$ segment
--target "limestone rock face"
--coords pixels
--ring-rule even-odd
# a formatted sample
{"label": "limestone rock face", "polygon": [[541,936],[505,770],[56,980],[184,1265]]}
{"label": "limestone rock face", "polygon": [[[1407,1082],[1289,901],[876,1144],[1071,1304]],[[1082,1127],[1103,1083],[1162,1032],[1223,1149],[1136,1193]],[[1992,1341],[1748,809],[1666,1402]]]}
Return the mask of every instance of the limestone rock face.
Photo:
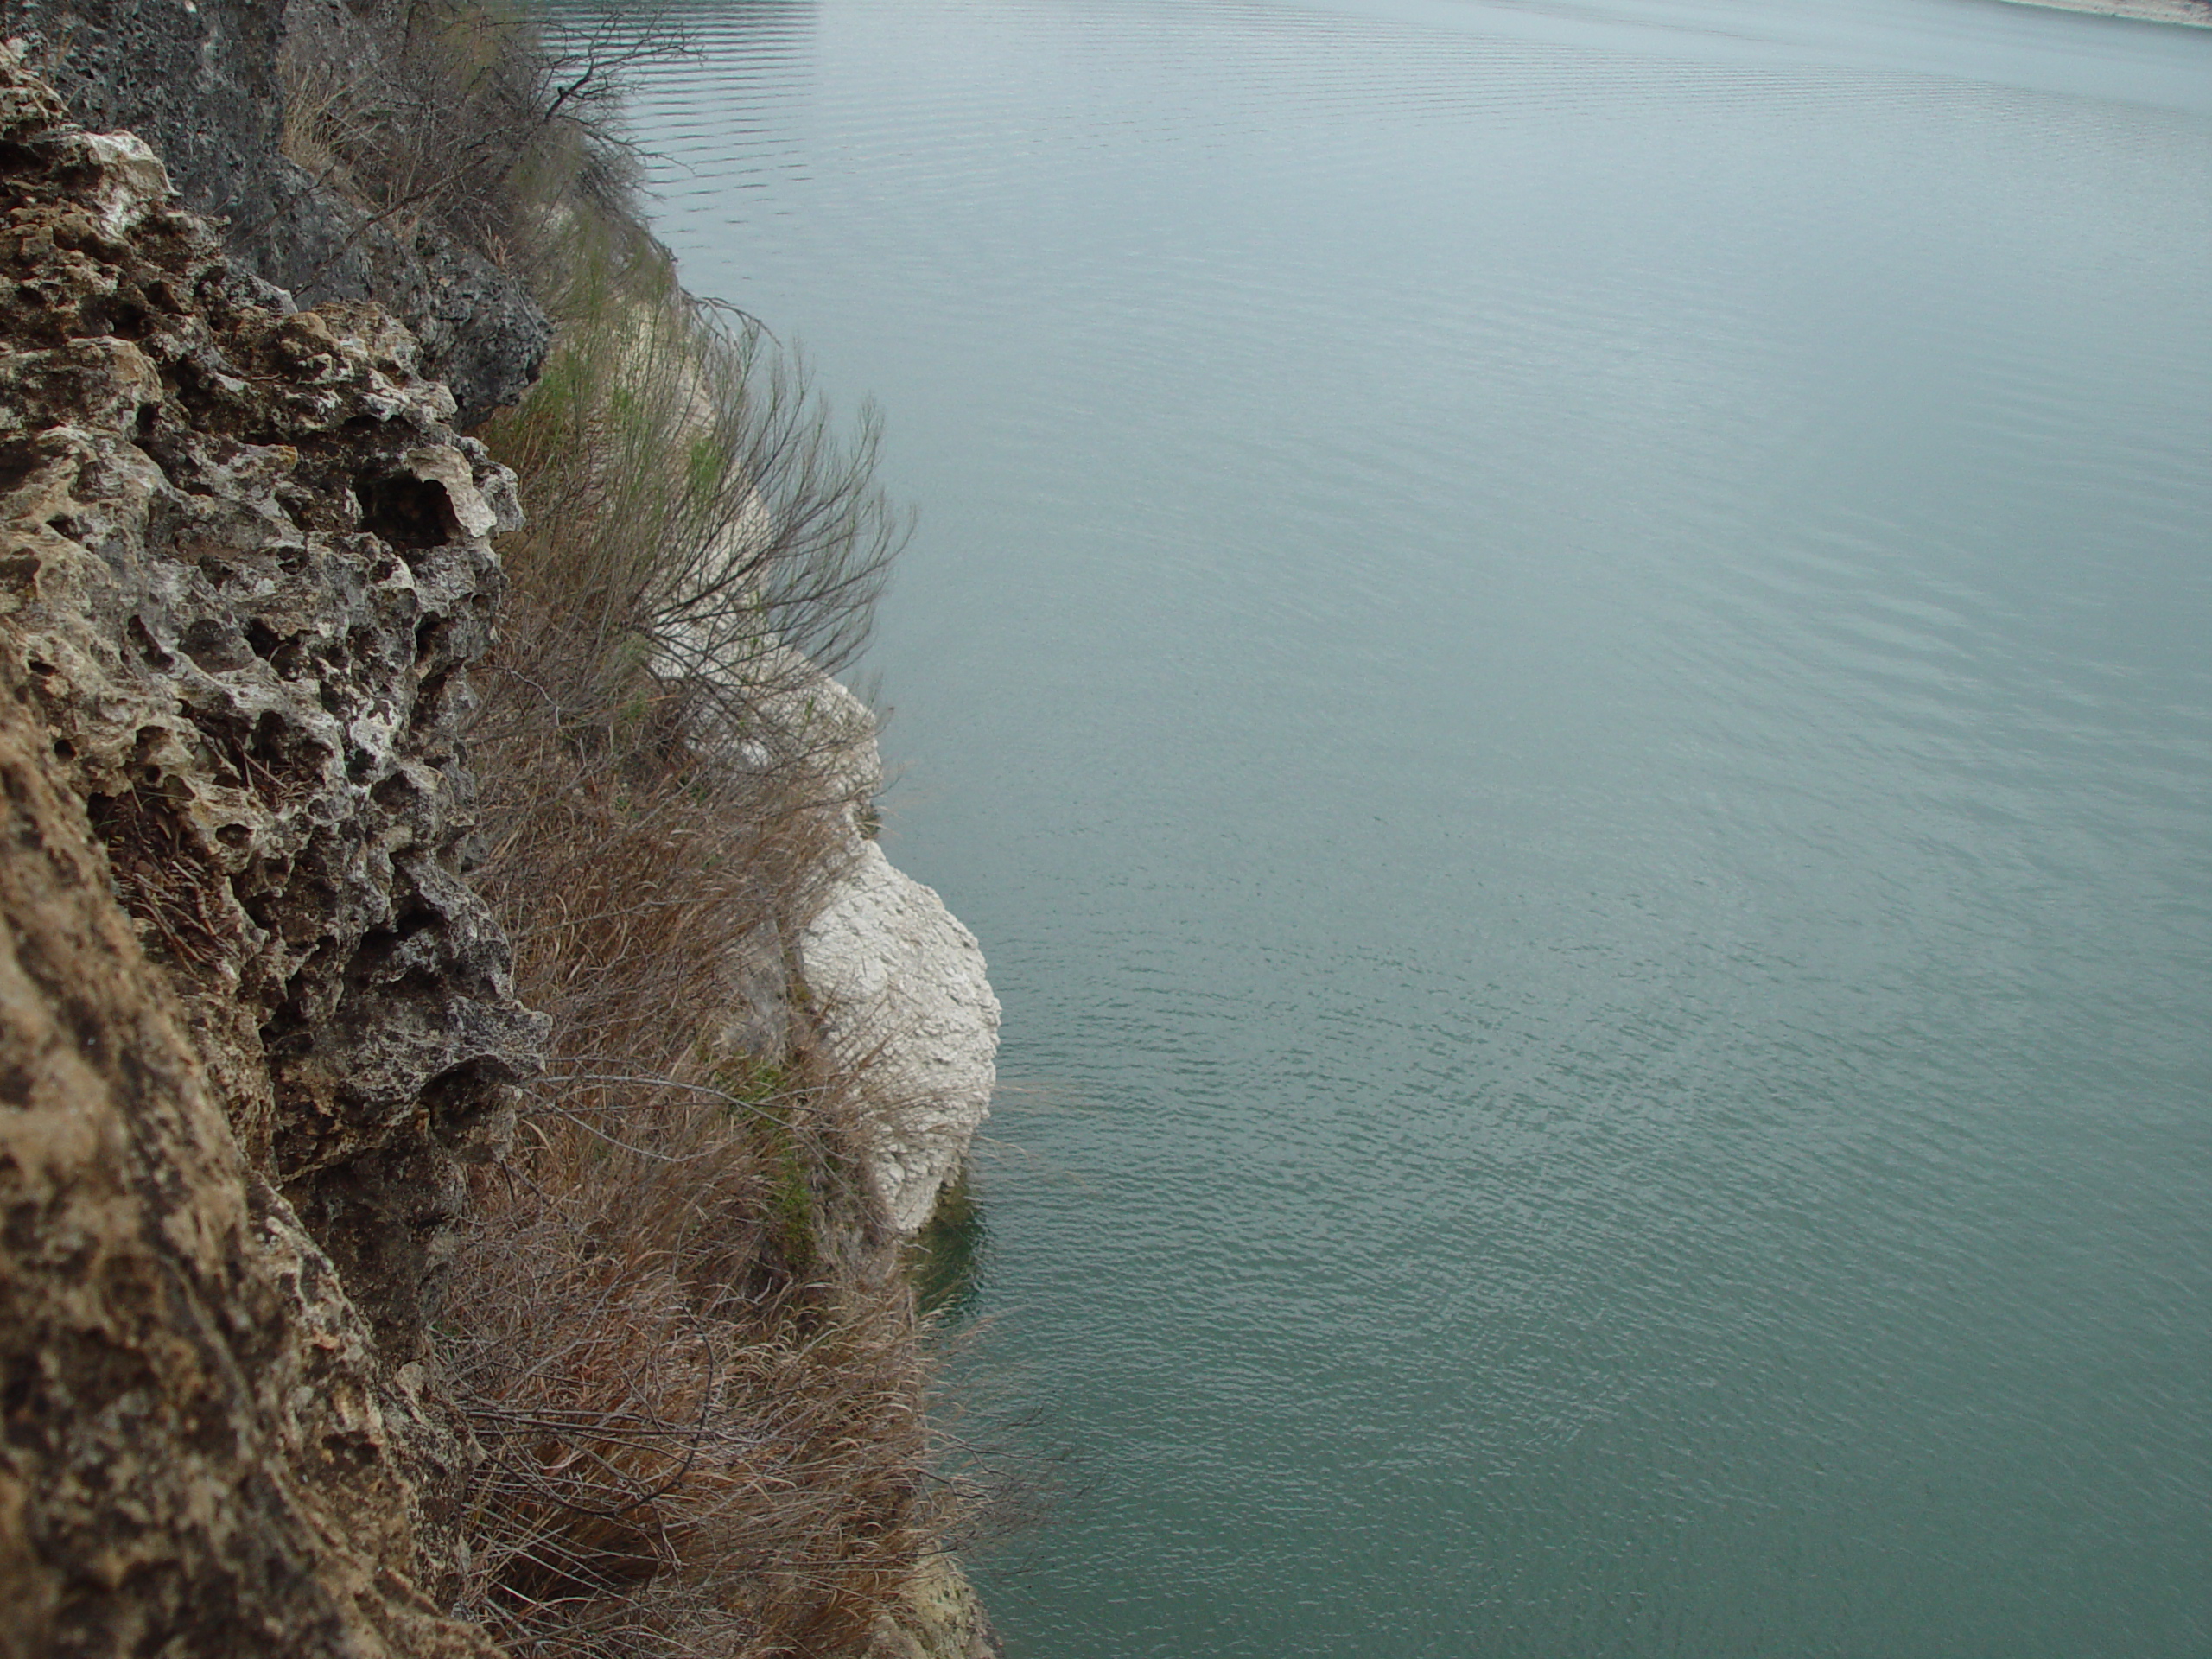
{"label": "limestone rock face", "polygon": [[[912,1235],[928,1221],[940,1191],[962,1168],[993,1095],[1001,1013],[978,943],[932,890],[895,868],[863,827],[885,778],[874,715],[865,702],[797,652],[784,649],[763,654],[746,692],[757,722],[735,741],[738,758],[747,765],[804,766],[843,848],[828,863],[821,902],[796,940],[796,952],[814,1015],[846,1062],[864,1067],[875,1113],[869,1128],[868,1165],[874,1185],[899,1234]],[[767,936],[733,977],[724,1032],[737,1046],[772,1049],[790,1017],[783,939]]]}
{"label": "limestone rock face", "polygon": [[911,1235],[926,1223],[941,1187],[957,1173],[988,1111],[994,1084],[1001,1007],[988,983],[980,945],[932,890],[894,868],[874,841],[861,841],[823,907],[801,937],[798,950],[805,982],[834,1039],[849,1058],[868,1066],[880,1115],[872,1128],[872,1166],[880,1192],[899,1230]]}
{"label": "limestone rock face", "polygon": [[462,880],[473,818],[459,738],[501,583],[487,534],[518,521],[511,478],[450,428],[451,394],[419,377],[407,331],[366,305],[296,312],[226,264],[207,226],[174,207],[160,162],[133,137],[85,133],[12,54],[0,49],[0,277],[12,298],[0,345],[0,805],[9,954],[0,967],[0,1341],[8,1403],[0,1430],[0,1652],[462,1654],[493,1650],[435,1609],[474,1450],[466,1425],[417,1361],[463,1165],[498,1145],[512,1088],[541,1065],[544,1024],[513,998],[505,938]]}
{"label": "limestone rock face", "polygon": [[474,704],[465,669],[486,648],[502,579],[486,534],[518,520],[511,476],[448,426],[451,395],[416,375],[408,333],[374,308],[335,306],[289,315],[255,304],[197,221],[168,206],[158,162],[134,138],[86,136],[19,72],[3,92],[0,268],[20,307],[0,359],[0,425],[13,432],[0,467],[7,540],[0,580],[7,651],[112,857],[121,896],[188,989],[248,1160],[278,1180],[366,1300],[386,1338],[408,1349],[465,1148],[496,1123],[504,1086],[534,1071],[544,1030],[512,996],[505,939],[461,878],[471,817],[458,732]]}
{"label": "limestone rock face", "polygon": [[0,1373],[7,1385],[0,1462],[0,1654],[23,1659],[151,1652],[185,1656],[275,1654],[491,1659],[497,1651],[478,1630],[442,1617],[421,1586],[416,1492],[393,1454],[403,1429],[382,1406],[368,1332],[340,1291],[331,1263],[243,1159],[168,984],[110,893],[108,863],[22,686],[9,675],[0,692]]}
{"label": "limestone rock face", "polygon": [[914,1576],[900,1608],[880,1620],[866,1659],[1003,1659],[1003,1649],[978,1595],[954,1556],[940,1554],[928,1557]]}

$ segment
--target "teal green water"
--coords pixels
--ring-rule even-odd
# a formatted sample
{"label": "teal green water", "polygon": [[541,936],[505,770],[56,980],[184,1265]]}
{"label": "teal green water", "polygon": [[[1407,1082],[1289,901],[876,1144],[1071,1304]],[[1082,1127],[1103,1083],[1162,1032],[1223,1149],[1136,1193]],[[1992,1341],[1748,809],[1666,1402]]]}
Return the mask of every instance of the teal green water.
{"label": "teal green water", "polygon": [[692,8],[701,54],[642,78],[635,113],[688,278],[804,340],[834,395],[885,403],[891,481],[923,514],[874,660],[897,708],[888,845],[981,933],[1007,1010],[1006,1094],[983,1168],[985,1372],[1077,1458],[1053,1521],[977,1569],[1015,1657],[2194,1659],[2212,1654],[2212,35],[1969,0],[1319,0],[1306,7],[1192,0],[728,0]]}

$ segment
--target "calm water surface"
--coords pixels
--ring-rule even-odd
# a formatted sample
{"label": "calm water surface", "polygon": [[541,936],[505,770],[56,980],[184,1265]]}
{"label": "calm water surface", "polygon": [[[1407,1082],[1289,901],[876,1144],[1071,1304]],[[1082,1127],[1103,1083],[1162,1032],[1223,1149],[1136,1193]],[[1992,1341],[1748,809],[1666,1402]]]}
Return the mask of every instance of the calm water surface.
{"label": "calm water surface", "polygon": [[978,1570],[1016,1659],[1684,1656],[1684,1659],[2203,1659],[2212,1644],[2212,35],[1971,0],[721,0],[690,10],[702,54],[642,78],[634,113],[688,279],[804,340],[834,395],[886,404],[890,481],[924,516],[874,658],[897,709],[890,845],[982,935],[1008,1015],[998,1147],[985,1163],[987,1370],[1080,1457],[1055,1523]]}

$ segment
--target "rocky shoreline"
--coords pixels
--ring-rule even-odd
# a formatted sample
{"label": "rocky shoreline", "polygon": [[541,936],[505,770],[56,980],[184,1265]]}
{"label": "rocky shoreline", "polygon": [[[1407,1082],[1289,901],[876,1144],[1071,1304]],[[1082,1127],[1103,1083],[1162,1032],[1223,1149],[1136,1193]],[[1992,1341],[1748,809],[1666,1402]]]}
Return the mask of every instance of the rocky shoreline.
{"label": "rocky shoreline", "polygon": [[[276,10],[252,0],[211,0],[110,21],[57,92],[0,50],[0,158],[15,316],[0,344],[0,495],[9,544],[0,551],[0,769],[9,787],[0,880],[10,922],[0,951],[0,1193],[12,1220],[0,1252],[0,1331],[12,1404],[0,1446],[0,1656],[162,1651],[486,1656],[501,1650],[465,1604],[487,1425],[441,1370],[431,1332],[478,1188],[516,1139],[518,1106],[544,1077],[549,1023],[518,995],[511,942],[473,883],[481,817],[466,739],[508,584],[493,542],[524,523],[514,475],[461,427],[521,394],[544,359],[550,327],[519,283],[427,222],[400,229],[335,201],[277,154]],[[835,1191],[769,1255],[780,1276],[849,1274],[872,1297],[963,1162],[990,1104],[1000,1013],[977,943],[930,890],[893,868],[866,831],[881,770],[868,711],[831,678],[815,675],[793,719],[834,715],[839,796],[805,924],[766,952],[735,1006],[669,1011],[702,1026],[807,1027],[866,1088],[858,1211]],[[988,1621],[950,1558],[926,1553],[867,1637],[804,1652],[968,1659],[995,1652]],[[606,1522],[575,1503],[562,1524],[605,1550]],[[885,1409],[912,1412],[920,1380],[895,1368]],[[646,1539],[645,1578],[679,1565],[674,1544]],[[793,1171],[788,1114],[768,1149]],[[143,133],[86,130],[127,115]],[[856,1540],[875,1521],[833,1516]]]}
{"label": "rocky shoreline", "polygon": [[2212,4],[2203,3],[2203,0],[2008,0],[2009,3],[2029,5],[2126,19],[2212,29]]}

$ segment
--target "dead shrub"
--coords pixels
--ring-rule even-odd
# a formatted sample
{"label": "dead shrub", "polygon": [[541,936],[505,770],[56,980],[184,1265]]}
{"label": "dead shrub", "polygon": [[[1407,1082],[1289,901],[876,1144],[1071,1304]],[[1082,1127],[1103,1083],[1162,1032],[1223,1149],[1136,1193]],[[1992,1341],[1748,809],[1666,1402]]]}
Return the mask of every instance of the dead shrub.
{"label": "dead shrub", "polygon": [[391,0],[313,14],[313,27],[288,27],[277,67],[285,98],[284,153],[318,181],[365,210],[370,220],[404,230],[422,220],[536,279],[550,253],[544,229],[571,198],[618,207],[627,199],[634,171],[617,126],[620,72],[628,63],[678,48],[671,33],[610,16],[594,29],[543,30],[525,6],[474,0]]}
{"label": "dead shrub", "polygon": [[868,1078],[830,1059],[800,1001],[788,1005],[779,1041],[717,1042],[712,1023],[732,996],[733,967],[777,946],[830,856],[823,813],[718,791],[703,766],[644,776],[556,744],[504,760],[556,791],[512,823],[487,870],[517,938],[519,987],[557,1017],[552,1068],[525,1101],[513,1152],[477,1179],[474,1235],[455,1268],[442,1351],[457,1392],[489,1454],[474,1503],[474,1610],[518,1652],[550,1654],[854,1653],[950,1513],[928,1493],[929,1432],[920,1407],[925,1372],[912,1297],[856,1160]]}
{"label": "dead shrub", "polygon": [[[761,1101],[715,1090],[556,1080],[559,1106],[528,1116],[518,1157],[480,1181],[478,1238],[465,1256],[454,1303],[467,1317],[448,1338],[446,1360],[488,1455],[475,1494],[474,1610],[517,1652],[550,1654],[840,1654],[857,1651],[881,1607],[896,1599],[940,1519],[926,1488],[931,1434],[920,1408],[925,1371],[910,1294],[902,1281],[820,1233],[843,1203],[819,1149],[831,1136],[840,1079],[794,1080]],[[798,1237],[779,1214],[780,1193],[796,1180],[804,1193]]]}
{"label": "dead shrub", "polygon": [[667,251],[619,217],[580,209],[565,229],[560,279],[545,296],[561,330],[537,388],[485,435],[525,481],[532,525],[503,547],[522,616],[520,658],[571,733],[588,722],[664,721],[672,685],[685,702],[677,719],[696,734],[715,728],[723,759],[787,773],[810,750],[848,746],[851,732],[807,721],[791,702],[814,695],[857,656],[907,524],[874,481],[879,420],[867,406],[844,438],[798,362],[751,321],[697,302],[678,287]]}
{"label": "dead shrub", "polygon": [[550,1071],[524,1103],[512,1154],[476,1178],[474,1236],[456,1262],[439,1337],[444,1365],[488,1455],[472,1498],[469,1605],[516,1652],[543,1655],[855,1654],[953,1518],[931,1474],[922,1325],[860,1156],[874,1090],[867,1067],[831,1055],[795,970],[792,945],[850,850],[854,813],[874,783],[855,759],[867,712],[823,677],[858,650],[903,527],[873,484],[873,423],[846,443],[769,340],[683,296],[664,251],[634,226],[583,206],[573,211],[550,305],[562,332],[541,385],[483,435],[520,477],[532,524],[502,547],[512,588],[473,734],[485,854],[477,878],[514,940],[518,991],[555,1020]]}

